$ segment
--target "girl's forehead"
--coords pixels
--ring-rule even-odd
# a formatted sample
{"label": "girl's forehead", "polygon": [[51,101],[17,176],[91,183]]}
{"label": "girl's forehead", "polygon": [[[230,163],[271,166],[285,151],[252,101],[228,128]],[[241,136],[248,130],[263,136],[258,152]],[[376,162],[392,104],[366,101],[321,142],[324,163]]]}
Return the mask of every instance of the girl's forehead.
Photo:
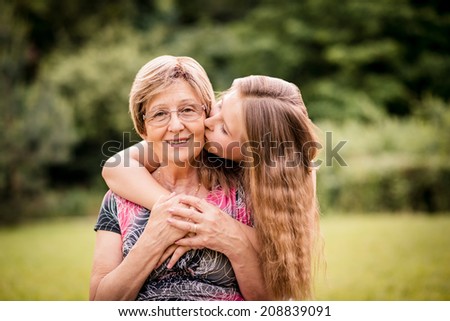
{"label": "girl's forehead", "polygon": [[233,137],[237,139],[242,136],[243,124],[244,123],[243,116],[242,102],[237,92],[231,92],[223,98],[221,111],[222,115],[223,122],[224,122],[228,130]]}
{"label": "girl's forehead", "polygon": [[238,94],[238,93],[236,89],[232,87],[232,88],[229,89],[222,94],[220,98],[235,96]]}

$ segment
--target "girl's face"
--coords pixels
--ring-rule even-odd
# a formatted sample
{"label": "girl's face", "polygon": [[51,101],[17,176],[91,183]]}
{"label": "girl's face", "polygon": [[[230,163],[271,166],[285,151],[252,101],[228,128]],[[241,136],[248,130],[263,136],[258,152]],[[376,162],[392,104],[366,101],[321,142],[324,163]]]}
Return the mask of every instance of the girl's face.
{"label": "girl's face", "polygon": [[207,140],[205,147],[208,151],[220,157],[237,161],[243,160],[243,155],[241,152],[241,146],[243,142],[243,127],[244,125],[241,99],[236,91],[231,91],[223,96],[221,101],[220,101],[211,109],[210,117],[205,120],[205,135]]}

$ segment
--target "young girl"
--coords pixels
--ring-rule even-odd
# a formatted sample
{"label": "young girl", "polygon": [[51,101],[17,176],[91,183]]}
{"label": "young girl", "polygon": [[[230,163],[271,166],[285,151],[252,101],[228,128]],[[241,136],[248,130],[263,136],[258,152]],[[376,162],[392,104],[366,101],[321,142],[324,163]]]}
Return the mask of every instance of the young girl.
{"label": "young girl", "polygon": [[[317,242],[319,238],[318,209],[315,193],[315,172],[312,165],[318,150],[318,144],[313,125],[309,118],[298,87],[281,79],[264,76],[250,76],[235,80],[229,90],[225,92],[213,115],[205,121],[207,143],[204,148],[218,156],[235,161],[239,166],[234,166],[230,171],[240,177],[239,184],[245,192],[245,204],[252,217],[252,222],[256,231],[260,259],[265,282],[271,297],[276,300],[298,300],[311,298],[312,286],[312,270]],[[158,165],[150,161],[152,154],[147,145],[142,143],[128,149],[129,155],[123,151],[109,160],[110,165],[120,156],[122,161],[118,166],[104,166],[103,175],[109,187],[118,194],[151,209],[159,197],[168,193],[149,175]],[[220,224],[216,222],[217,214],[205,201],[191,196],[185,196],[180,202],[191,207],[173,207],[170,212],[183,219],[169,218],[168,223],[181,230],[192,231],[195,226],[196,235],[178,240],[175,244],[190,248],[209,247],[220,232]],[[229,166],[226,162],[216,159],[221,166]]]}

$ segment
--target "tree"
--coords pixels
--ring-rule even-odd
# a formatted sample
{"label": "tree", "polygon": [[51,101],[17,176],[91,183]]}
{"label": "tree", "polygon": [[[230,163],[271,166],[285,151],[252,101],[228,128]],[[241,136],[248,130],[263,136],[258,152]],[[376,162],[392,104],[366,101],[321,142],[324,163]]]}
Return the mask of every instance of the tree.
{"label": "tree", "polygon": [[2,98],[0,102],[0,126],[3,132],[3,137],[0,141],[0,148],[2,152],[0,156],[0,203],[2,207],[0,219],[10,221],[19,219],[20,209],[41,187],[43,165],[60,161],[65,159],[75,138],[72,125],[72,115],[59,105],[52,93],[52,89],[41,83],[27,84],[26,77],[27,63],[32,52],[26,40],[29,32],[27,24],[16,17],[11,6],[4,5],[0,13],[3,23],[1,27],[1,47],[5,49],[0,52],[0,91]]}
{"label": "tree", "polygon": [[[388,0],[374,1],[343,0],[337,4],[329,0],[275,1],[268,0],[256,8],[242,20],[231,23],[240,41],[239,49],[230,56],[235,73],[244,75],[252,73],[271,74],[291,81],[300,86],[307,95],[309,105],[318,107],[311,110],[315,118],[340,118],[346,114],[357,116],[358,112],[364,112],[358,101],[362,100],[364,106],[377,106],[392,114],[409,115],[416,100],[429,93],[448,100],[450,83],[447,75],[450,70],[450,44],[447,40],[450,29],[450,12],[441,0],[424,3],[417,1],[392,1]],[[356,104],[350,105],[351,100],[356,100]],[[348,98],[353,95],[356,99]]]}

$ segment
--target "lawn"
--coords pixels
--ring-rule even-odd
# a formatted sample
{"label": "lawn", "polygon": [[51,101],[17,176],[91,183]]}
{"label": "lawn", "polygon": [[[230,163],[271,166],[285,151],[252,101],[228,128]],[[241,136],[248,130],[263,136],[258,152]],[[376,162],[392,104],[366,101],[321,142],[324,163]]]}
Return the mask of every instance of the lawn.
{"label": "lawn", "polygon": [[450,216],[397,215],[332,216],[322,219],[322,228],[325,241],[326,273],[319,276],[317,290],[317,299],[324,300],[450,300]]}
{"label": "lawn", "polygon": [[[325,256],[327,267],[319,274],[316,294],[317,300],[450,300],[450,215],[434,216],[410,215],[378,215],[328,215],[322,218],[322,231],[325,241]],[[86,300],[88,296],[88,287],[95,234],[92,229],[95,219],[90,217],[38,223],[12,228],[0,228],[0,300]]]}
{"label": "lawn", "polygon": [[0,229],[0,300],[88,300],[89,280],[95,235],[93,227],[96,218],[79,218],[28,225],[14,228]]}

